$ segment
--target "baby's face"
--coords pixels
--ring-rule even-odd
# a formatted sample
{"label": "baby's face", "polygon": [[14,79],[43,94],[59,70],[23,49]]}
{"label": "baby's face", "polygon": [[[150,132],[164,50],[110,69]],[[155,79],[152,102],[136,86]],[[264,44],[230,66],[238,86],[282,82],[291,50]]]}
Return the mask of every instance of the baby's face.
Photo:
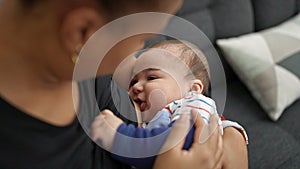
{"label": "baby's face", "polygon": [[159,69],[153,69],[149,68],[149,69],[144,70],[135,75],[130,84],[129,93],[130,97],[136,102],[142,114],[142,118],[144,122],[148,122],[154,117],[157,112],[163,108],[169,103],[173,101],[181,98],[181,90],[178,84],[174,78],[169,74]]}
{"label": "baby's face", "polygon": [[140,109],[142,118],[144,122],[148,122],[152,120],[156,113],[162,109],[168,104],[183,97],[190,89],[190,83],[191,81],[186,78],[186,75],[189,74],[189,68],[175,53],[165,49],[160,49],[152,48],[141,54],[138,58],[137,58],[132,66],[131,77],[131,81],[129,85],[129,94],[132,99],[137,103],[137,108]]}

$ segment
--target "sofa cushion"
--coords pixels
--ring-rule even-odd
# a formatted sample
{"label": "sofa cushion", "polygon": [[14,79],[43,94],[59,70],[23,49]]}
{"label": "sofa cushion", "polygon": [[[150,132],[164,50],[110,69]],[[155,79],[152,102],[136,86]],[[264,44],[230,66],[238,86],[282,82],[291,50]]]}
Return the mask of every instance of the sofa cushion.
{"label": "sofa cushion", "polygon": [[[300,100],[296,101],[292,106],[288,108],[279,120],[275,123],[270,120],[267,115],[251,95],[249,89],[245,87],[231,70],[226,61],[224,61],[228,87],[226,104],[224,114],[226,118],[237,121],[245,127],[249,135],[250,144],[248,145],[249,159],[249,168],[257,169],[264,168],[273,168],[296,169],[300,167],[299,147],[300,133],[300,129],[298,121],[300,118]],[[285,15],[279,14],[282,12],[286,14],[291,13],[288,11],[283,11],[283,7],[279,5],[268,6],[267,0],[200,0],[185,0],[182,10],[177,14],[181,17],[186,18],[200,27],[208,36],[213,43],[218,38],[230,37],[232,34],[237,35],[262,29],[255,28],[255,23],[264,26],[269,26],[277,24],[284,21]],[[280,22],[274,19],[275,23],[264,25],[263,20],[258,17],[263,17],[264,13],[271,13],[275,11],[276,19],[280,18]],[[285,3],[284,0],[268,0],[272,3]],[[300,11],[300,0],[295,0],[297,10]],[[238,6],[245,10],[234,13],[230,10],[237,10]],[[242,18],[246,25],[241,25],[237,18]],[[260,2],[266,4],[263,8],[259,8]],[[219,5],[226,3],[227,9]],[[230,13],[231,17],[223,16],[218,15],[226,15]],[[287,0],[286,4],[291,4],[291,0]],[[227,24],[223,30],[221,24]],[[260,15],[254,13],[260,10]],[[285,10],[293,8],[285,7]],[[282,159],[276,158],[284,156]],[[257,19],[261,21],[254,21]],[[206,17],[207,19],[201,18]]]}
{"label": "sofa cushion", "polygon": [[[300,167],[295,165],[300,163],[300,153],[299,155],[300,149],[299,142],[295,138],[285,131],[281,129],[281,128],[274,124],[268,123],[258,122],[249,128],[246,128],[249,138],[249,147],[248,145],[249,150],[248,155],[249,153],[250,168],[260,169],[283,168],[288,169],[295,168]],[[295,166],[287,166],[287,163],[291,163]]]}
{"label": "sofa cushion", "polygon": [[193,0],[185,0],[183,5],[177,14],[179,16],[189,21],[195,25],[203,31],[213,43],[216,38],[221,38],[240,35],[246,33],[252,32],[254,29],[254,23],[253,18],[252,5],[250,0],[231,0],[231,3],[227,3],[226,1],[222,0],[205,0],[200,2]]}
{"label": "sofa cushion", "polygon": [[213,20],[215,35],[216,39],[229,37],[236,36],[254,31],[254,24],[252,6],[251,2],[248,0],[231,0],[231,4],[226,1],[222,0],[215,0],[212,4],[210,8],[211,13]]}
{"label": "sofa cushion", "polygon": [[249,168],[257,169],[274,168],[297,169],[299,168],[300,160],[300,145],[299,141],[300,130],[298,120],[300,117],[300,113],[298,113],[300,106],[300,100],[294,103],[292,107],[288,108],[286,112],[282,116],[277,123],[272,122],[263,111],[254,98],[250,96],[250,91],[243,85],[241,81],[236,81],[228,84],[227,99],[224,114],[225,118],[235,121],[237,121],[244,126],[247,132],[249,139],[248,151],[249,157]]}
{"label": "sofa cushion", "polygon": [[[185,19],[189,21],[199,28],[209,39],[214,45],[216,38],[224,38],[232,36],[236,36],[254,31],[254,22],[252,6],[252,2],[249,0],[230,0],[230,2],[222,0],[204,0],[200,2],[196,0],[185,0],[182,7],[176,15]],[[222,56],[219,56],[224,66],[227,80],[236,80],[236,76],[226,62]],[[166,29],[171,30],[174,26],[172,20],[171,20]],[[185,40],[193,42],[194,35],[189,35],[192,37],[185,37],[184,41]],[[199,46],[205,53],[209,52]],[[153,39],[150,43],[154,41]],[[198,35],[195,36],[198,37]]]}
{"label": "sofa cushion", "polygon": [[287,109],[280,119],[277,123],[277,124],[281,126],[281,128],[285,130],[285,131],[290,133],[296,140],[300,140],[300,129],[299,125],[300,113],[299,114],[300,106],[300,100],[299,100],[294,103],[288,108]]}
{"label": "sofa cushion", "polygon": [[198,12],[204,10],[202,9],[207,9],[213,2],[215,0],[202,0],[200,4],[198,1],[192,0],[185,0],[181,8],[177,13],[177,15],[183,16],[188,15],[192,13]]}
{"label": "sofa cushion", "polygon": [[297,12],[297,1],[295,0],[253,0],[253,5],[255,20],[255,25],[256,31],[268,28],[276,25],[286,20],[292,16]]}
{"label": "sofa cushion", "polygon": [[293,103],[297,99],[300,97],[300,69],[299,65],[300,61],[300,14],[294,18],[276,27],[258,33],[254,33],[234,38],[219,40],[216,42],[222,49],[226,58],[239,76],[251,91],[253,95],[268,114],[272,120],[276,121],[280,116],[286,107]]}

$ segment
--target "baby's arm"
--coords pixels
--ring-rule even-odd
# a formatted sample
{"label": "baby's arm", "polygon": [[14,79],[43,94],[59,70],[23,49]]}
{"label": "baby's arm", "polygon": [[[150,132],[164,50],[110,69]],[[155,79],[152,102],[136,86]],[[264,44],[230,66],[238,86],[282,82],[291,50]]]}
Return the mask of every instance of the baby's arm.
{"label": "baby's arm", "polygon": [[169,112],[165,107],[164,109],[160,110],[154,117],[147,125],[145,128],[147,129],[162,128],[168,127],[170,123],[171,116]]}
{"label": "baby's arm", "polygon": [[130,126],[124,123],[118,128],[117,132],[112,149],[113,157],[119,161],[131,165],[135,166],[136,168],[147,169],[151,169],[154,163],[156,155],[158,154],[167,137],[169,133],[168,127],[162,128],[155,128],[150,130],[142,128],[138,128],[130,124]]}
{"label": "baby's arm", "polygon": [[[94,141],[99,141],[103,148],[111,152],[113,157],[119,161],[127,164],[132,165],[138,168],[148,169],[152,168],[155,158],[165,141],[168,135],[168,127],[151,129],[138,128],[133,125],[128,125],[124,123],[118,118],[109,110],[103,110],[95,119],[92,125],[92,137]],[[155,137],[157,135],[161,136]],[[148,158],[141,158],[146,157]]]}

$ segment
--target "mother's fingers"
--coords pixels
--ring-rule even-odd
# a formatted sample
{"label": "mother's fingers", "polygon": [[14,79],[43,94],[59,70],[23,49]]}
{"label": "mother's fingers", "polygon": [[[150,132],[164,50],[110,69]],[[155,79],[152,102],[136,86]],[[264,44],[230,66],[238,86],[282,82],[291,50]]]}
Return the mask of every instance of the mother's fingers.
{"label": "mother's fingers", "polygon": [[201,116],[195,109],[192,109],[191,112],[191,117],[194,122],[195,130],[194,139],[194,143],[198,143],[199,142],[200,134],[201,134],[203,129],[206,125]]}
{"label": "mother's fingers", "polygon": [[210,136],[216,132],[213,132],[217,129],[219,129],[219,116],[216,114],[215,114],[211,116],[210,121],[208,125],[204,125],[202,129],[199,138],[198,136],[199,140],[199,143],[203,143],[206,142],[207,138],[208,140]]}
{"label": "mother's fingers", "polygon": [[202,118],[196,110],[192,109],[191,112],[191,116],[194,122],[195,127],[196,127],[194,139],[194,142],[199,142],[200,144],[205,142],[214,132],[220,125],[220,119],[218,115],[219,114],[213,114],[210,119],[209,122],[209,124],[206,124]]}
{"label": "mother's fingers", "polygon": [[217,138],[218,140],[216,148],[215,158],[217,162],[216,163],[214,167],[212,168],[216,169],[220,169],[222,168],[223,160],[223,139],[221,135],[220,130],[217,129],[216,131],[216,135],[219,137]]}
{"label": "mother's fingers", "polygon": [[210,149],[205,149],[209,151],[207,152],[211,152],[216,155],[214,160],[219,161],[219,160],[222,156],[223,152],[223,145],[222,132],[220,128],[219,127],[219,116],[216,114],[210,118],[210,122],[208,125],[204,125],[200,135],[199,140],[200,145],[206,145],[204,146]]}
{"label": "mother's fingers", "polygon": [[189,118],[187,114],[181,114],[180,118],[176,121],[174,125],[172,126],[170,134],[169,133],[168,137],[160,151],[160,153],[163,153],[170,150],[171,151],[181,151],[184,144],[185,138],[190,128],[190,122]]}
{"label": "mother's fingers", "polygon": [[[154,167],[156,169],[181,169],[185,168],[194,169],[192,168],[199,169],[199,168],[212,169],[221,168],[223,160],[223,143],[221,134],[221,130],[218,129],[218,118],[216,117],[210,119],[212,123],[208,125],[203,121],[201,116],[194,110],[192,110],[191,113],[192,118],[195,122],[195,126],[196,128],[194,137],[195,137],[194,143],[192,145],[189,150],[182,150],[182,147],[185,140],[183,139],[180,142],[177,146],[170,150],[164,153],[159,155],[156,160]],[[190,126],[188,116],[182,115],[179,120],[175,123],[169,136],[167,140],[168,143],[173,145],[178,143],[178,138],[186,138],[182,136],[188,131]],[[205,142],[201,143],[199,142],[199,138],[202,132],[203,128],[207,128],[203,130],[211,131],[211,133]],[[168,149],[173,146],[167,145]],[[175,143],[174,144],[174,140],[177,140]]]}
{"label": "mother's fingers", "polygon": [[[160,153],[156,159],[153,168],[156,169],[181,169],[186,168],[186,163],[188,163],[187,156],[184,156],[182,152],[189,152],[185,150],[182,150],[183,144],[184,146],[185,137],[190,127],[190,120],[187,114],[181,114],[180,118],[178,119],[172,127],[167,139],[165,143],[161,149]],[[198,157],[194,157],[196,161],[196,159]]]}
{"label": "mother's fingers", "polygon": [[219,127],[219,116],[216,114],[211,117],[210,120],[209,124],[207,124],[203,121],[201,116],[200,115],[196,115],[194,111],[192,111],[192,116],[195,121],[195,128],[194,142],[192,147],[190,150],[199,157],[198,165],[202,165],[201,164],[207,168],[215,168],[213,169],[219,168],[222,166],[223,158],[223,143],[221,131]]}

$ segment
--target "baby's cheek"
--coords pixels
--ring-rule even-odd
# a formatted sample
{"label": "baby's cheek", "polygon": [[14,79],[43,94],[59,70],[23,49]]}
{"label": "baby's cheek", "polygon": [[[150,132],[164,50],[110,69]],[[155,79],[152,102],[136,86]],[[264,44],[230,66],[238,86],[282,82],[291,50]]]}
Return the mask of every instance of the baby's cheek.
{"label": "baby's cheek", "polygon": [[158,89],[155,89],[150,93],[148,102],[150,103],[150,104],[147,111],[142,112],[143,120],[144,121],[148,122],[152,120],[152,119],[157,113],[159,111],[164,108],[167,104],[167,98],[165,94],[162,90]]}
{"label": "baby's cheek", "polygon": [[168,102],[167,98],[166,93],[165,94],[162,90],[158,89],[153,90],[150,94],[149,97],[150,106],[151,104],[150,110],[157,111],[158,111],[165,107]]}

